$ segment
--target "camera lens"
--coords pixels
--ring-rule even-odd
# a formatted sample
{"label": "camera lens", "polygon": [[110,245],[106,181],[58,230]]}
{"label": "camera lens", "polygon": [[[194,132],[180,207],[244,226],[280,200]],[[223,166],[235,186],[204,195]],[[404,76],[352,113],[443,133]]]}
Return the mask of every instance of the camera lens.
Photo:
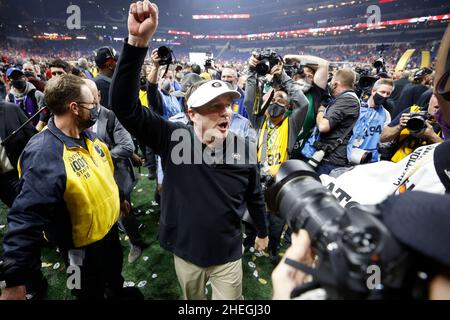
{"label": "camera lens", "polygon": [[263,59],[256,65],[255,69],[258,75],[263,76],[268,75],[266,74],[270,73],[270,63],[268,59]]}
{"label": "camera lens", "polygon": [[407,121],[407,129],[414,133],[420,132],[425,126],[425,120],[421,117],[413,117]]}
{"label": "camera lens", "polygon": [[165,46],[162,46],[158,48],[158,55],[160,59],[160,65],[167,65],[172,63],[172,50]]}

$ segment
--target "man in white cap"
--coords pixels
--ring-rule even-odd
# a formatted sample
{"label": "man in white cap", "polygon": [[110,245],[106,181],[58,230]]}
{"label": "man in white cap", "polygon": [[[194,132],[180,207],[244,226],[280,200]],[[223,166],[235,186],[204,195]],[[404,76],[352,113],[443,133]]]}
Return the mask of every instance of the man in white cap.
{"label": "man in white cap", "polygon": [[[229,131],[232,101],[240,96],[238,92],[229,88],[225,82],[214,80],[201,85],[187,100],[188,112],[192,125],[169,122],[150,110],[138,107],[136,103],[139,91],[139,73],[148,50],[149,42],[158,25],[158,10],[156,5],[148,1],[139,2],[131,4],[128,20],[129,36],[124,46],[112,84],[110,102],[117,117],[127,130],[160,155],[165,176],[162,187],[164,192],[161,198],[160,232],[159,237],[161,246],[174,254],[175,269],[185,299],[206,299],[205,288],[207,281],[211,282],[213,299],[242,299],[242,252],[241,223],[239,212],[242,203],[246,203],[257,229],[256,250],[265,250],[268,241],[265,219],[265,207],[256,158],[256,145],[251,149],[250,142]],[[126,86],[129,90],[120,90]]]}

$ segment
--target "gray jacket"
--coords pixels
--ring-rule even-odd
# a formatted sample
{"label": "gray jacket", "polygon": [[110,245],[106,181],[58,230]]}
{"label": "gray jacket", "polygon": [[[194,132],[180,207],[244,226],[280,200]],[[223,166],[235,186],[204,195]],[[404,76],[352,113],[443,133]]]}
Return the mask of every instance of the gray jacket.
{"label": "gray jacket", "polygon": [[[289,127],[288,152],[290,153],[295,145],[296,139],[302,127],[308,111],[308,100],[298,84],[296,83],[283,71],[283,72],[280,78],[274,78],[274,83],[282,87],[288,95],[293,108],[292,114],[289,117]],[[250,72],[247,79],[244,104],[248,114],[249,114],[249,119],[254,127],[255,128],[260,129],[262,126],[266,116],[261,110],[264,107],[262,99],[259,95],[258,79],[255,72]]]}
{"label": "gray jacket", "polygon": [[[131,192],[137,181],[130,158],[133,154],[134,150],[134,144],[130,134],[122,125],[111,110],[101,106],[97,123],[97,136],[105,142],[110,150],[110,153],[113,160],[115,169],[114,173],[115,179],[121,194],[128,196]],[[108,121],[114,121],[114,125],[108,125]],[[110,127],[112,132],[108,132]]]}

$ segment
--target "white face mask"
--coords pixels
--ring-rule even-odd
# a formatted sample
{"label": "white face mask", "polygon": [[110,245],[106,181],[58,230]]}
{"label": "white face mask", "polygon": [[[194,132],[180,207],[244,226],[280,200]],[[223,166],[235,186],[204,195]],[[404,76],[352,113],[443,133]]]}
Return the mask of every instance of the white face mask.
{"label": "white face mask", "polygon": [[313,86],[304,79],[300,79],[295,82],[300,85],[302,91],[305,93],[309,91],[311,88]]}

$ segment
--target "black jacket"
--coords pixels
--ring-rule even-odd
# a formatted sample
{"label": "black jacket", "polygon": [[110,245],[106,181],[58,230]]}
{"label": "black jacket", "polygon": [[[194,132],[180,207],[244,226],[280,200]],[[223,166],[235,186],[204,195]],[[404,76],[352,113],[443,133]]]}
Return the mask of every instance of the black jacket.
{"label": "black jacket", "polygon": [[[3,141],[13,132],[28,120],[28,119],[24,113],[17,105],[2,101],[0,104],[0,139]],[[30,123],[9,140],[4,147],[5,147],[6,153],[12,165],[16,168],[21,153],[32,136],[37,132],[31,123]]]}
{"label": "black jacket", "polygon": [[[222,264],[240,259],[242,255],[241,220],[239,214],[241,204],[245,202],[257,228],[259,237],[266,237],[267,233],[264,216],[265,207],[255,155],[250,161],[248,154],[232,153],[234,159],[245,159],[242,164],[207,164],[203,157],[198,164],[191,164],[194,157],[205,150],[205,146],[197,139],[192,126],[167,121],[149,109],[139,107],[137,103],[139,90],[139,73],[147,52],[147,48],[138,48],[125,44],[116,69],[110,92],[110,100],[112,108],[119,120],[132,135],[141,140],[161,156],[164,172],[163,191],[161,201],[160,232],[159,238],[161,246],[193,264],[203,267]],[[191,150],[183,150],[183,155],[192,161],[188,163],[175,164],[173,154],[179,154],[179,140],[186,141]],[[225,149],[229,150],[230,141],[243,139],[229,132]],[[175,137],[181,135],[181,139]]]}

